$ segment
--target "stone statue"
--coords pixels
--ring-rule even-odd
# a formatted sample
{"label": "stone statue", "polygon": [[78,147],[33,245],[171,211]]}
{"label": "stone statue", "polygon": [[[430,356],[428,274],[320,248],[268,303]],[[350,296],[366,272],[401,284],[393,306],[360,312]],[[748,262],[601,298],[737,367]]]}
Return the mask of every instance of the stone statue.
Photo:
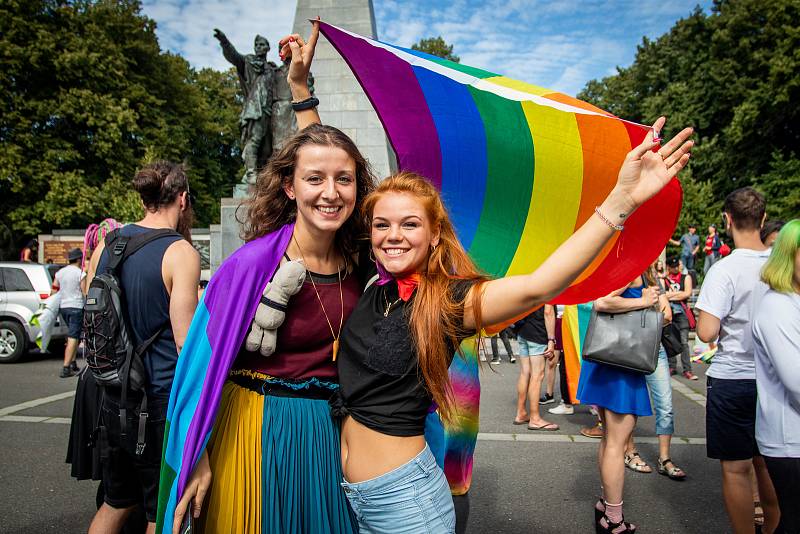
{"label": "stone statue", "polygon": [[243,96],[243,105],[239,122],[241,132],[242,154],[245,166],[245,174],[242,180],[243,184],[254,184],[258,169],[266,163],[273,149],[271,118],[274,96],[274,84],[277,66],[266,59],[270,48],[269,42],[263,36],[257,35],[254,40],[254,54],[243,55],[238,52],[221,30],[215,28],[214,35],[221,44],[224,57],[236,67]]}

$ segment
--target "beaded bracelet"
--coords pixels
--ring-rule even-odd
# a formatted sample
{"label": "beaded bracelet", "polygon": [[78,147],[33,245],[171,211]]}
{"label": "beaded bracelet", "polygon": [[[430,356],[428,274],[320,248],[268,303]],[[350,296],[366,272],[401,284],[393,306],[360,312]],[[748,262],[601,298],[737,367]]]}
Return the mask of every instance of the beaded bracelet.
{"label": "beaded bracelet", "polygon": [[600,207],[596,206],[594,211],[603,222],[612,229],[616,231],[620,231],[624,230],[624,226],[615,224],[611,221],[600,211]]}

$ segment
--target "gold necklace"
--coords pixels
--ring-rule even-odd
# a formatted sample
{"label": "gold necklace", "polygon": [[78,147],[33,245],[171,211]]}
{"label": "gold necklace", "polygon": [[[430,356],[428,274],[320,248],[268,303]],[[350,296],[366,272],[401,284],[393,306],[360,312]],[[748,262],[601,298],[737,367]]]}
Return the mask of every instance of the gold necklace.
{"label": "gold necklace", "polygon": [[329,318],[317,289],[312,275],[308,269],[308,263],[305,258],[302,250],[294,234],[291,236],[301,255],[314,290],[333,337],[332,352],[332,361],[336,361],[342,328],[344,311],[342,284],[341,271],[340,266],[337,262],[337,271],[340,294],[341,306],[341,313],[338,334],[335,333]]}
{"label": "gold necklace", "polygon": [[391,308],[403,299],[400,297],[391,303],[390,304],[386,295],[386,290],[384,287],[383,295],[386,306],[386,308],[384,314],[383,314],[385,318],[389,315]]}

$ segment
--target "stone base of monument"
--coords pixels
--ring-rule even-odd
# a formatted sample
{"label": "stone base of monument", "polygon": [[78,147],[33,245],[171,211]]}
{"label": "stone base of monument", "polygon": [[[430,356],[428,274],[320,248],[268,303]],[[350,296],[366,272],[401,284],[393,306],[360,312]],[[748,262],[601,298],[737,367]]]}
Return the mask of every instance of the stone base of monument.
{"label": "stone base of monument", "polygon": [[221,198],[220,225],[212,225],[211,232],[210,257],[210,263],[211,273],[213,274],[219,266],[223,260],[229,256],[245,242],[240,238],[241,226],[238,220],[244,220],[245,213],[243,205],[244,198]]}
{"label": "stone base of monument", "polygon": [[221,224],[211,224],[209,230],[209,259],[210,273],[213,274],[222,262],[221,241]]}

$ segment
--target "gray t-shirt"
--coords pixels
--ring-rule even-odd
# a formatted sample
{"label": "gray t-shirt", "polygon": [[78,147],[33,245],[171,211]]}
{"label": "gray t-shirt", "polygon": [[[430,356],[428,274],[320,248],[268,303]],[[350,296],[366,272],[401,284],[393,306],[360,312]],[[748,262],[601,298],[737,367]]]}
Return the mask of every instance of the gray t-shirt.
{"label": "gray t-shirt", "polygon": [[84,305],[84,298],[81,290],[80,283],[82,279],[85,275],[80,268],[74,265],[69,265],[56,272],[55,278],[59,286],[59,293],[61,293],[61,299],[60,308],[75,308],[82,309]]}
{"label": "gray t-shirt", "polygon": [[694,234],[686,233],[681,236],[680,241],[682,248],[681,255],[691,255],[695,248],[699,246],[700,240],[698,235]]}
{"label": "gray t-shirt", "polygon": [[716,262],[709,271],[704,281],[695,307],[719,319],[720,325],[718,348],[707,373],[708,376],[723,379],[755,379],[754,351],[752,339],[751,318],[752,312],[768,288],[760,279],[760,271],[770,254],[770,250],[758,251],[747,249],[736,249],[727,257]]}

